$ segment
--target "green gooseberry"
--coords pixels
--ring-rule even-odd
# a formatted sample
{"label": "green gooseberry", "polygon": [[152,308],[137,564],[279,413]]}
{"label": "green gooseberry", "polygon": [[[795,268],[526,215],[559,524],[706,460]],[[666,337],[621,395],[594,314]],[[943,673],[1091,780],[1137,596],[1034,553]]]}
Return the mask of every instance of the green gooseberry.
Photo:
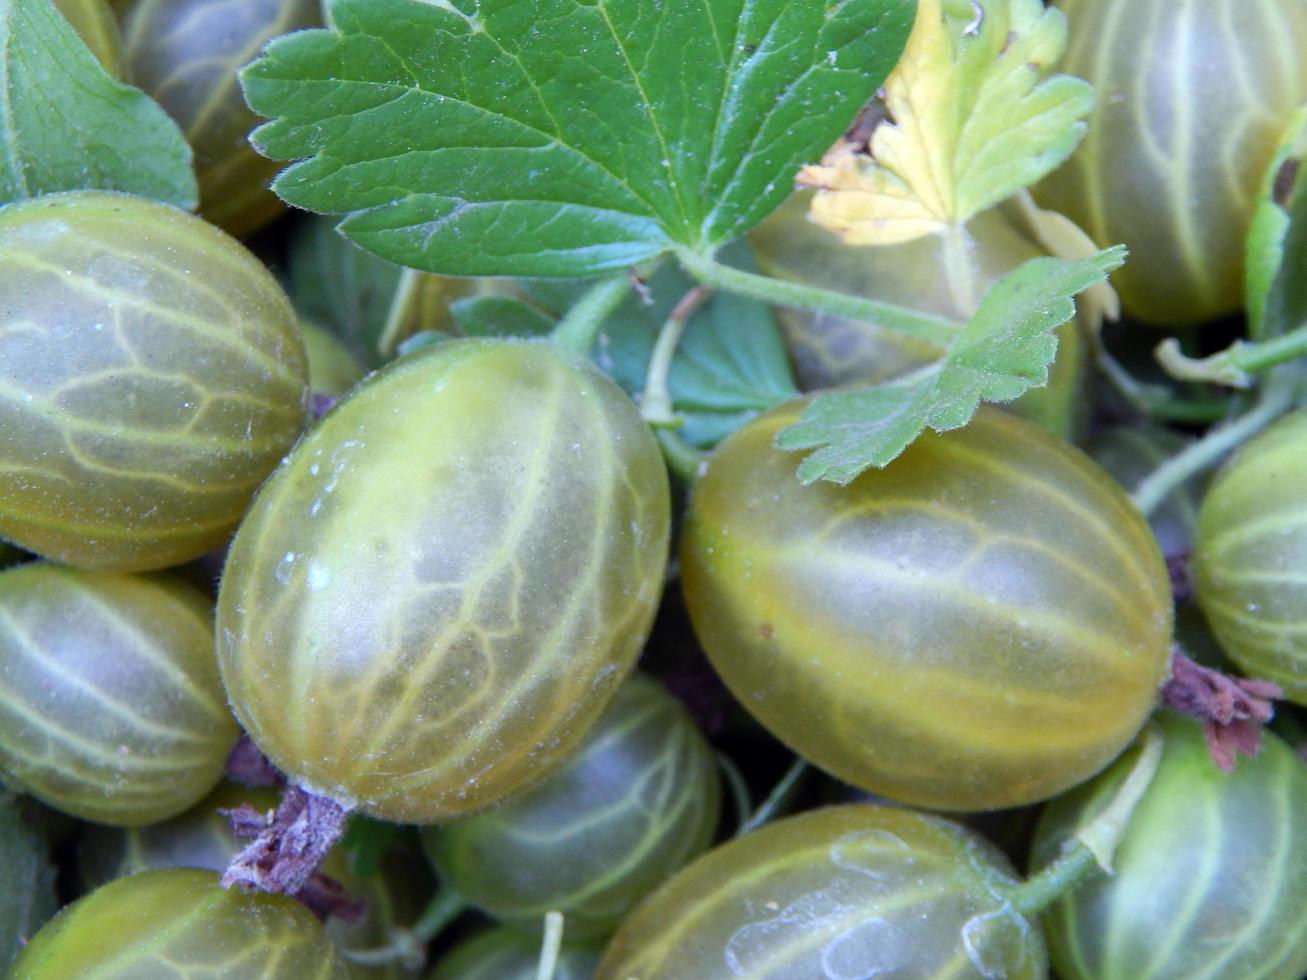
{"label": "green gooseberry", "polygon": [[1178,327],[1194,324],[1237,310],[1243,302],[1244,243],[1253,212],[1256,193],[1285,125],[1307,93],[1307,5],[1267,0],[1057,0],[1069,24],[1069,46],[1059,69],[1089,81],[1096,91],[1086,137],[1071,159],[1032,189],[1039,204],[1072,218],[1102,247],[1123,242],[1130,248],[1130,261],[1112,276],[1126,313],[1141,320]]}
{"label": "green gooseberry", "polygon": [[51,863],[46,842],[25,822],[14,797],[0,790],[0,971],[4,971],[45,921],[55,914],[58,904],[55,893],[55,869]]}
{"label": "green gooseberry", "polygon": [[339,338],[314,323],[300,321],[308,360],[309,386],[312,393],[328,395],[338,398],[346,393],[366,374],[366,370]]}
{"label": "green gooseberry", "polygon": [[1307,705],[1307,494],[1307,411],[1299,408],[1247,443],[1215,477],[1201,505],[1191,567],[1198,601],[1222,649],[1241,669],[1280,684],[1288,698]]}
{"label": "green gooseberry", "polygon": [[306,790],[384,820],[425,823],[467,815],[540,782],[564,764],[600,715],[637,657],[658,605],[667,555],[670,504],[666,470],[656,443],[631,400],[587,361],[547,342],[466,339],[422,348],[367,378],[314,427],[262,489],[230,549],[218,604],[218,655],[229,700],[246,730],[273,763]]}
{"label": "green gooseberry", "polygon": [[68,906],[41,930],[14,963],[8,980],[65,980],[95,976],[107,980],[150,980],[154,978],[220,976],[234,980],[346,980],[351,974],[325,932],[309,910],[286,896],[221,888],[216,873],[192,868],[148,871],[115,880]]}
{"label": "green gooseberry", "polygon": [[623,924],[605,951],[595,980],[736,980],[785,980],[889,976],[1025,980],[1047,976],[1047,957],[1039,926],[1016,912],[1007,898],[1018,881],[1004,856],[980,836],[950,821],[909,810],[854,803],[790,816],[718,847],[687,866],[649,897]]}
{"label": "green gooseberry", "polygon": [[0,572],[0,772],[49,806],[83,819],[119,825],[151,823],[178,814],[200,800],[218,782],[238,732],[225,703],[214,656],[211,601],[179,578],[82,571],[36,561]]}
{"label": "green gooseberry", "polygon": [[[1299,980],[1307,971],[1307,840],[1301,831],[1307,819],[1307,767],[1283,741],[1266,731],[1258,755],[1239,759],[1233,772],[1223,773],[1211,760],[1199,722],[1164,711],[1157,716],[1165,738],[1160,766],[1133,812],[1112,860],[1113,875],[1095,875],[1055,903],[1043,916],[1054,964],[1063,980]],[[1048,805],[1037,828],[1031,864],[1038,867],[1058,857],[1063,840],[1094,816],[1112,799],[1133,762],[1129,753],[1099,777]]]}
{"label": "green gooseberry", "polygon": [[562,768],[532,790],[483,813],[454,822],[424,828],[422,840],[444,886],[498,920],[523,929],[538,930],[547,911],[562,912],[570,938],[606,937],[630,909],[662,880],[710,845],[719,819],[720,786],[714,754],[683,707],[655,681],[637,673],[627,679],[578,752]]}
{"label": "green gooseberry", "polygon": [[[281,793],[273,788],[249,788],[224,782],[196,806],[180,816],[147,826],[124,828],[95,825],[84,830],[79,845],[79,864],[86,887],[93,889],[115,879],[145,871],[169,868],[197,868],[223,873],[233,859],[248,843],[233,834],[230,817],[220,811],[248,804],[263,813],[276,808]],[[419,900],[408,878],[386,864],[378,873],[359,877],[352,873],[343,847],[332,849],[320,871],[341,884],[350,899],[363,905],[363,918],[351,922],[332,915],[325,925],[333,941],[341,950],[370,949],[385,944],[394,928],[408,925],[418,912]],[[405,974],[399,965],[367,968],[353,963],[350,968],[355,977],[398,978]]]}
{"label": "green gooseberry", "polygon": [[[438,961],[426,980],[536,980],[541,950],[540,938],[525,936],[509,928],[502,927],[485,931],[457,946]],[[552,980],[593,980],[601,955],[599,948],[583,944],[564,942]]]}
{"label": "green gooseberry", "polygon": [[[960,264],[946,260],[949,247],[943,235],[930,235],[897,245],[850,245],[807,218],[811,193],[799,192],[750,232],[749,241],[760,267],[770,276],[849,294],[865,296],[965,322],[970,319],[987,289],[1026,260],[1048,254],[1014,211],[991,209],[978,215],[959,231],[966,242]],[[887,380],[938,358],[942,352],[931,344],[897,334],[875,323],[852,321],[838,316],[779,308],[778,313],[801,385],[806,390]],[[1057,329],[1059,348],[1046,387],[1033,389],[1007,408],[1067,439],[1076,434],[1083,424],[1086,355],[1082,321],[1076,320]]]}
{"label": "green gooseberry", "polygon": [[246,106],[237,74],[273,38],[292,31],[321,25],[319,0],[136,0],[124,19],[124,53],[131,81],[159,102],[180,127],[194,152],[200,191],[200,215],[237,237],[247,236],[280,215],[285,207],[268,186],[283,165],[258,155],[246,137],[262,119]]}
{"label": "green gooseberry", "polygon": [[696,633],[725,684],[754,717],[798,754],[854,786],[906,803],[942,810],[977,810],[1022,805],[1052,796],[1094,775],[1127,746],[1151,713],[1169,665],[1173,605],[1167,569],[1147,524],[1117,484],[1083,453],[1028,422],[986,406],[962,430],[925,434],[885,469],[868,471],[846,486],[798,483],[794,456],[774,448],[776,433],[797,420],[805,404],[800,400],[783,405],[743,427],[715,450],[692,492],[682,545],[682,584]]}
{"label": "green gooseberry", "polygon": [[108,74],[116,78],[123,77],[122,44],[117,19],[110,5],[104,0],[54,0],[54,5],[71,25]]}
{"label": "green gooseberry", "polygon": [[180,564],[225,543],[259,485],[286,452],[303,427],[307,369],[298,327],[285,293],[259,261],[229,236],[180,209],[117,192],[79,191],[37,197],[0,208],[0,293],[7,297],[0,313],[0,535],[33,552],[72,565],[130,572]]}

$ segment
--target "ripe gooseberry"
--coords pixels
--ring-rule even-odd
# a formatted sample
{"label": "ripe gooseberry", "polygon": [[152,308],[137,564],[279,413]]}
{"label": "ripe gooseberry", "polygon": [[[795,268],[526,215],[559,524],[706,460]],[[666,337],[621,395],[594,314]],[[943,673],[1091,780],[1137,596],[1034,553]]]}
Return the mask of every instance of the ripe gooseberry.
{"label": "ripe gooseberry", "polygon": [[170,567],[225,543],[260,483],[284,455],[302,428],[307,367],[295,315],[276,280],[258,260],[229,236],[180,209],[117,192],[80,191],[36,197],[0,208],[0,416],[0,534],[37,554],[80,567],[134,571]]}
{"label": "ripe gooseberry", "polygon": [[1290,700],[1307,705],[1307,500],[1302,489],[1307,485],[1307,409],[1290,413],[1246,445],[1215,477],[1201,505],[1191,567],[1199,603],[1222,649],[1246,672],[1279,683]]}
{"label": "ripe gooseberry", "polygon": [[1167,570],[1147,525],[1120,488],[1088,457],[1032,424],[997,409],[983,408],[967,427],[943,434],[926,433],[884,470],[869,470],[844,488],[825,482],[803,487],[794,477],[795,458],[772,445],[778,431],[798,420],[804,402],[795,401],[757,418],[718,446],[693,490],[682,545],[683,586],[696,633],[724,682],[761,723],[796,752],[849,783],[900,801],[936,809],[971,810],[1016,806],[1049,797],[1094,775],[1129,743],[1151,712],[1168,669],[1173,607]]}
{"label": "ripe gooseberry", "polygon": [[1191,325],[1238,309],[1243,299],[1244,240],[1252,214],[1256,189],[1284,128],[1307,92],[1307,62],[1299,54],[1307,45],[1307,8],[1299,3],[1253,3],[1231,0],[1057,0],[1069,25],[1069,45],[1059,70],[1091,82],[1096,94],[1086,137],[1072,157],[1032,189],[1039,204],[1072,218],[1102,247],[1123,241],[1130,248],[1131,259],[1111,277],[1126,312],[1137,319],[1175,326]]}
{"label": "ripe gooseberry", "polygon": [[109,980],[139,980],[156,977],[222,975],[278,980],[343,980],[351,975],[320,924],[304,906],[287,897],[220,887],[216,873],[194,869],[170,869],[143,872],[113,881],[65,908],[36,935],[13,965],[9,980],[62,980],[92,976]]}
{"label": "ripe gooseberry", "polygon": [[708,847],[714,836],[719,816],[720,784],[714,753],[680,703],[653,680],[636,673],[627,679],[578,752],[545,782],[491,810],[461,820],[423,828],[423,842],[443,885],[488,914],[519,929],[538,929],[547,912],[563,913],[569,938],[608,936],[630,909],[659,882]]}
{"label": "ripe gooseberry", "polygon": [[124,57],[131,80],[159,103],[178,124],[194,152],[200,195],[200,211],[204,219],[239,237],[247,236],[281,214],[286,207],[268,187],[282,165],[257,154],[246,136],[262,120],[245,104],[237,73],[269,40],[287,32],[318,26],[322,20],[320,0],[224,0],[134,0],[123,23]]}
{"label": "ripe gooseberry", "polygon": [[0,770],[49,806],[88,820],[120,825],[148,824],[177,814],[196,803],[217,784],[238,731],[225,703],[213,653],[212,604],[204,594],[178,578],[76,570],[38,561],[0,572]]}
{"label": "ripe gooseberry", "polygon": [[1005,896],[1018,882],[1004,856],[986,840],[951,821],[903,809],[857,804],[812,811],[786,818],[711,850],[664,884],[624,922],[606,950],[595,980],[712,980],[900,976],[1032,980],[1046,976],[1047,958],[1040,929],[1015,911]]}
{"label": "ripe gooseberry", "polygon": [[[1307,816],[1307,767],[1281,739],[1266,731],[1256,757],[1241,758],[1232,773],[1223,772],[1211,762],[1201,724],[1167,711],[1156,716],[1165,736],[1161,763],[1130,818],[1112,860],[1112,875],[1096,875],[1065,895],[1043,915],[1057,974],[1067,980],[1194,980],[1229,977],[1298,980],[1307,972],[1307,932],[1302,928],[1307,899],[1307,841],[1301,831]],[[1113,797],[1133,763],[1129,752],[1099,777],[1049,804],[1038,826],[1032,852],[1032,866],[1041,866],[1059,857],[1065,839],[1095,816]]]}
{"label": "ripe gooseberry", "polygon": [[368,378],[312,428],[260,492],[230,550],[218,602],[219,661],[231,705],[258,747],[301,788],[395,822],[433,822],[468,814],[541,781],[565,762],[605,707],[639,653],[658,602],[666,560],[670,505],[666,471],[654,439],[630,399],[586,360],[543,341],[459,340],[420,349]]}

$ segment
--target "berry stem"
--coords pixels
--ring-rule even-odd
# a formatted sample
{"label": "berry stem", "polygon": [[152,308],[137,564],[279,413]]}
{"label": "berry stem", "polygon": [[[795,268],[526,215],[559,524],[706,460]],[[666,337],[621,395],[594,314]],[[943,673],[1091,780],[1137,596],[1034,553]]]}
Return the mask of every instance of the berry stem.
{"label": "berry stem", "polygon": [[550,334],[550,340],[559,346],[584,356],[588,355],[603,324],[621,305],[631,290],[632,280],[628,273],[624,272],[595,281],[572,306]]}
{"label": "berry stem", "polygon": [[543,943],[535,980],[554,980],[557,969],[564,929],[564,916],[559,911],[549,911],[545,917]]}
{"label": "berry stem", "polygon": [[796,757],[793,762],[762,803],[738,829],[735,836],[742,836],[757,829],[775,818],[780,810],[786,806],[800,781],[806,774],[809,764],[801,757]]}
{"label": "berry stem", "polygon": [[1033,918],[1077,886],[1098,868],[1110,873],[1112,857],[1123,835],[1131,815],[1149,786],[1161,760],[1164,739],[1158,726],[1149,723],[1141,735],[1138,758],[1111,802],[1064,844],[1062,854],[1008,894],[1014,909],[1028,919]]}
{"label": "berry stem", "polygon": [[689,320],[711,294],[711,289],[704,286],[696,286],[687,292],[671,311],[660,331],[653,349],[646,375],[645,387],[640,403],[643,417],[654,427],[673,428],[681,423],[674,412],[669,387],[669,378],[676,351]]}
{"label": "berry stem", "polygon": [[464,900],[448,889],[437,892],[415,923],[407,929],[399,928],[391,930],[389,942],[382,946],[368,949],[344,950],[343,955],[352,962],[365,966],[384,966],[396,963],[409,970],[419,969],[425,961],[427,945],[468,908]]}
{"label": "berry stem", "polygon": [[705,255],[685,248],[677,251],[680,263],[690,275],[707,285],[766,302],[783,306],[825,313],[857,321],[873,322],[886,329],[936,345],[943,353],[959,334],[964,325],[951,319],[918,312],[893,304],[857,296],[835,292],[756,274],[726,266]]}
{"label": "berry stem", "polygon": [[691,484],[697,479],[706,458],[707,454],[691,445],[673,429],[658,427],[653,430],[669,469],[686,483]]}
{"label": "berry stem", "polygon": [[731,792],[738,823],[738,828],[734,836],[742,835],[745,826],[751,818],[753,807],[750,791],[746,780],[736,764],[725,753],[718,751],[716,755],[718,765]]}

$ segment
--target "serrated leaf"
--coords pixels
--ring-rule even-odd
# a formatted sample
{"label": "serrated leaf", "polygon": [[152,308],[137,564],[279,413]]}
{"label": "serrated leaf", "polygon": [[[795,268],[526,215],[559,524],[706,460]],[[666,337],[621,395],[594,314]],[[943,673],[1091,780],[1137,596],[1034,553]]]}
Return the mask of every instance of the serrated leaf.
{"label": "serrated leaf", "polygon": [[927,426],[941,433],[969,423],[981,401],[1009,402],[1031,388],[1045,384],[1057,344],[1051,331],[1075,315],[1074,296],[1104,279],[1126,259],[1126,248],[1118,245],[1085,260],[1043,258],[1029,260],[990,289],[973,318],[940,361],[902,378],[870,388],[820,395],[810,403],[799,422],[778,433],[776,445],[785,450],[817,449],[799,466],[799,479],[806,484],[821,479],[846,484],[870,467],[883,467],[897,457]]}
{"label": "serrated leaf", "polygon": [[251,108],[273,120],[252,134],[256,147],[275,160],[300,160],[273,184],[278,194],[295,206],[323,213],[348,213],[341,230],[355,242],[402,265],[455,275],[578,276],[627,267],[680,244],[705,251],[737,237],[784,200],[800,165],[822,153],[875,91],[901,51],[913,18],[914,0],[844,0],[838,3],[741,0],[331,0],[330,28],[278,38],[241,76]]}
{"label": "serrated leaf", "polygon": [[0,0],[0,106],[3,110],[0,132],[0,203],[32,197],[40,194],[80,189],[108,189],[133,193],[193,210],[199,194],[191,164],[191,151],[176,124],[144,93],[109,76],[71,26],[48,0]]}
{"label": "serrated leaf", "polygon": [[814,219],[855,244],[889,244],[908,241],[965,221],[1038,180],[1065,160],[1083,137],[1093,100],[1091,85],[1067,75],[1045,76],[1066,48],[1067,32],[1064,14],[1038,0],[979,0],[979,17],[965,3],[966,17],[958,17],[939,0],[920,0],[913,32],[900,62],[884,84],[884,105],[890,119],[874,128],[868,149],[848,140],[837,143],[820,165],[804,168],[799,183],[821,189],[811,205]]}
{"label": "serrated leaf", "polygon": [[[716,293],[691,316],[674,358],[667,383],[674,411],[682,421],[680,433],[690,444],[703,448],[715,445],[754,415],[797,395],[784,344],[770,307],[760,302],[727,293]],[[653,302],[647,305],[633,297],[604,324],[594,355],[595,363],[635,397],[642,393],[653,348],[660,329],[674,306],[696,283],[681,270],[670,264],[660,269],[647,283]],[[743,244],[724,249],[723,259],[752,270],[752,260]]]}
{"label": "serrated leaf", "polygon": [[546,337],[556,325],[556,321],[538,308],[516,298],[505,296],[480,296],[466,298],[451,304],[450,312],[462,335],[480,337]]}

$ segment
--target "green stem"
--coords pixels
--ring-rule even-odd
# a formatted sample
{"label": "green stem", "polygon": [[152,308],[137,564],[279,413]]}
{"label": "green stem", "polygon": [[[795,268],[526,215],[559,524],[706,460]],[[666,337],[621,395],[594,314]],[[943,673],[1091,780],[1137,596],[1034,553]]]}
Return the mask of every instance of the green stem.
{"label": "green stem", "polygon": [[542,948],[537,970],[536,980],[554,980],[557,969],[564,929],[564,915],[556,910],[546,913]]}
{"label": "green stem", "polygon": [[942,233],[944,240],[943,254],[950,292],[955,306],[958,310],[973,313],[977,309],[976,284],[970,254],[973,243],[964,225],[950,223]]}
{"label": "green stem", "polygon": [[803,758],[797,757],[763,802],[737,830],[736,836],[742,836],[757,829],[772,820],[780,809],[786,805],[795,786],[806,773],[809,764]]}
{"label": "green stem", "polygon": [[603,324],[620,306],[632,288],[629,273],[624,272],[597,281],[575,302],[550,334],[550,340],[557,345],[584,356],[588,355]]}
{"label": "green stem", "polygon": [[1014,909],[1026,918],[1032,918],[1073,889],[1097,869],[1110,872],[1112,857],[1124,833],[1130,817],[1149,786],[1160,763],[1164,742],[1160,729],[1150,722],[1142,734],[1138,759],[1110,803],[1067,842],[1061,855],[1026,881],[1009,892],[1009,899]]}
{"label": "green stem", "polygon": [[1239,345],[1232,355],[1232,364],[1247,373],[1256,373],[1300,357],[1307,355],[1307,324],[1281,335],[1261,342]]}
{"label": "green stem", "polygon": [[717,751],[716,756],[719,767],[731,792],[738,821],[737,837],[742,831],[750,819],[753,807],[750,792],[746,781],[736,764],[724,753]]}
{"label": "green stem", "polygon": [[1288,408],[1293,399],[1293,385],[1271,383],[1263,392],[1259,400],[1250,411],[1224,425],[1211,429],[1204,437],[1193,443],[1158,467],[1138,484],[1131,496],[1142,515],[1150,516],[1172,492],[1194,475],[1217,464],[1229,453],[1266,427]]}
{"label": "green stem", "polygon": [[893,304],[776,279],[729,267],[694,251],[683,249],[676,254],[687,273],[705,284],[744,296],[783,306],[822,312],[856,321],[873,322],[886,329],[930,343],[944,351],[953,341],[964,325],[956,321],[915,311]]}
{"label": "green stem", "polygon": [[1214,398],[1176,398],[1166,386],[1142,383],[1134,379],[1106,350],[1099,350],[1097,363],[1104,375],[1129,406],[1145,417],[1165,421],[1201,424],[1216,422],[1229,415],[1230,397]]}
{"label": "green stem", "polygon": [[365,966],[384,966],[397,963],[408,969],[419,969],[425,960],[426,945],[469,908],[463,899],[451,891],[443,890],[434,896],[417,921],[409,928],[396,928],[391,930],[389,942],[384,946],[359,950],[343,950],[343,955],[352,962]]}
{"label": "green stem", "polygon": [[686,293],[673,309],[661,328],[651,355],[644,391],[640,401],[642,414],[651,425],[657,427],[674,427],[680,423],[674,412],[668,382],[675,354],[689,320],[712,291],[705,287],[697,286]]}
{"label": "green stem", "polygon": [[665,428],[654,428],[654,434],[658,441],[669,469],[685,483],[692,484],[697,480],[701,468],[708,454],[691,445],[673,429]]}
{"label": "green stem", "polygon": [[1250,387],[1256,374],[1307,355],[1307,324],[1281,335],[1257,342],[1237,341],[1223,351],[1203,358],[1191,358],[1184,355],[1177,340],[1173,337],[1158,345],[1156,355],[1159,362],[1172,376],[1185,380],[1207,381],[1242,388]]}

